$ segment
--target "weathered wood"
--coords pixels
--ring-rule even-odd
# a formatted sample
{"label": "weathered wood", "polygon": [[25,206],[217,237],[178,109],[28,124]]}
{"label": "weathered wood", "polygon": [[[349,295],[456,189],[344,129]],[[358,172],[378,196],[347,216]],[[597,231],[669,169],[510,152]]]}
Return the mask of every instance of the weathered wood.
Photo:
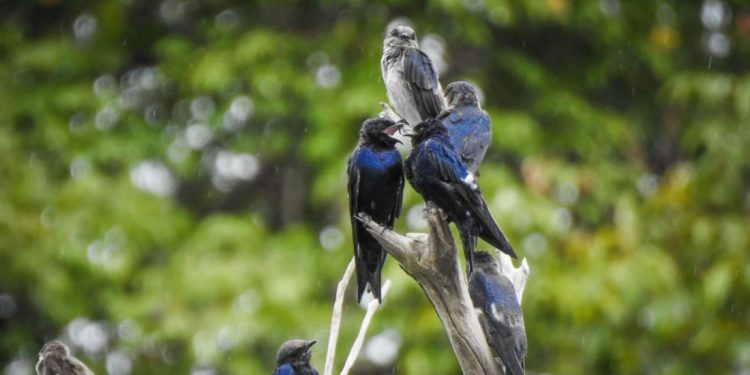
{"label": "weathered wood", "polygon": [[428,208],[427,215],[429,226],[429,234],[417,233],[409,233],[405,236],[383,227],[362,213],[360,217],[367,229],[381,244],[385,249],[421,287],[434,307],[441,321],[464,374],[503,374],[502,368],[495,361],[481,327],[468,292],[467,282],[461,270],[456,245],[446,221],[439,210],[435,208]]}

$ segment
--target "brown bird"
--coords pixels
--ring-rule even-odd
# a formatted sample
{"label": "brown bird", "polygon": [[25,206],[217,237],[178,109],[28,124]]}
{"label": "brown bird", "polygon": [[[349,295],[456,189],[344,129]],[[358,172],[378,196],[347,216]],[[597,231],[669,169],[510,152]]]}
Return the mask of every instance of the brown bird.
{"label": "brown bird", "polygon": [[62,342],[58,340],[53,340],[46,343],[39,352],[39,360],[36,365],[36,371],[37,375],[95,375],[85,364],[70,354],[69,348]]}

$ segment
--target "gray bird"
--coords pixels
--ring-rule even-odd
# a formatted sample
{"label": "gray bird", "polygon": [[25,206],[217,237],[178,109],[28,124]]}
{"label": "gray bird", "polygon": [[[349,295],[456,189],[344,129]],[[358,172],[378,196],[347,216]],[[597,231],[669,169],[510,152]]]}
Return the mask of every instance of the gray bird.
{"label": "gray bird", "polygon": [[446,87],[445,96],[448,102],[448,109],[438,115],[438,119],[448,130],[451,142],[467,168],[477,176],[477,170],[491,143],[491,132],[490,119],[487,113],[480,108],[478,96],[476,88],[467,82],[459,81],[450,84]]}
{"label": "gray bird", "polygon": [[514,286],[508,278],[500,273],[497,259],[485,251],[477,251],[474,255],[475,268],[469,279],[469,293],[477,312],[487,340],[499,357],[505,369],[505,375],[522,375],[525,371],[525,356],[527,349],[527,342],[522,311],[515,292]]}
{"label": "gray bird", "polygon": [[383,42],[383,52],[381,60],[381,68],[382,76],[390,103],[398,113],[409,125],[414,126],[424,120],[436,117],[446,106],[438,76],[428,56],[418,48],[418,44],[414,30],[407,26],[402,25],[391,28]]}
{"label": "gray bird", "polygon": [[39,359],[35,367],[37,375],[95,375],[85,364],[70,354],[70,350],[65,344],[58,340],[52,340],[43,345],[39,353]]}
{"label": "gray bird", "polygon": [[311,347],[318,341],[314,340],[309,341],[298,339],[294,339],[285,342],[279,349],[277,353],[277,368],[274,370],[273,375],[319,375],[318,371],[310,365],[311,354]]}

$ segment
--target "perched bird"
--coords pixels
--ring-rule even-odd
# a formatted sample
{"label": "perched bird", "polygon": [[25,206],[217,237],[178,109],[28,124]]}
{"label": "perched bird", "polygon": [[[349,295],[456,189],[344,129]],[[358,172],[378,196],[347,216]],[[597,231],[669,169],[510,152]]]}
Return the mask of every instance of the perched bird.
{"label": "perched bird", "polygon": [[483,198],[473,175],[461,161],[450,141],[447,129],[436,118],[417,125],[412,136],[413,148],[405,163],[405,174],[410,183],[426,202],[431,202],[444,211],[450,221],[455,223],[460,233],[467,264],[468,274],[473,271],[473,253],[477,236],[511,256],[516,257],[514,250],[501,230],[495,222]]}
{"label": "perched bird", "polygon": [[478,168],[491,142],[491,131],[489,115],[480,108],[477,92],[474,86],[466,82],[460,81],[451,83],[446,87],[445,96],[448,102],[448,109],[438,115],[438,119],[448,130],[451,142],[462,161],[469,171],[477,175]]}
{"label": "perched bird", "polygon": [[280,347],[277,353],[277,368],[274,370],[273,375],[318,375],[318,371],[310,365],[311,355],[311,347],[318,341],[314,340],[309,341],[298,339],[294,339],[286,342]]}
{"label": "perched bird", "polygon": [[525,367],[524,359],[527,349],[527,342],[522,311],[512,283],[507,277],[500,273],[497,259],[487,252],[480,251],[475,253],[475,269],[469,279],[469,290],[472,301],[479,314],[479,318],[487,340],[496,352],[505,368],[505,375],[524,375]]}
{"label": "perched bird", "polygon": [[407,26],[402,25],[391,28],[383,42],[383,52],[381,60],[381,71],[389,101],[401,117],[407,121],[409,125],[414,126],[424,120],[435,117],[446,107],[437,73],[432,63],[427,55],[419,49],[415,31]]}
{"label": "perched bird", "polygon": [[400,154],[394,145],[399,141],[391,136],[402,126],[386,118],[373,118],[365,121],[360,131],[359,143],[353,152],[348,163],[348,189],[353,242],[358,286],[358,301],[360,301],[368,285],[374,297],[381,301],[381,271],[387,253],[378,242],[366,230],[363,223],[355,217],[360,213],[364,213],[380,224],[388,228],[392,228],[395,220],[400,214],[404,181],[402,161]]}
{"label": "perched bird", "polygon": [[58,340],[53,340],[44,344],[39,353],[39,359],[35,367],[37,375],[93,375],[93,372],[84,364],[79,360],[70,354],[69,348],[62,342]]}

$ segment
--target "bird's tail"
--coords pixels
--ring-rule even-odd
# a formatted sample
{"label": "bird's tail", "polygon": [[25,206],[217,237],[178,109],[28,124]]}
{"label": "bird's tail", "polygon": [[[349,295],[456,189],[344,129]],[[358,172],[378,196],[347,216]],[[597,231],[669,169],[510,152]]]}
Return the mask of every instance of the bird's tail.
{"label": "bird's tail", "polygon": [[473,271],[473,264],[474,250],[476,246],[476,236],[472,235],[470,231],[466,230],[459,229],[461,239],[465,257],[467,270],[467,276],[471,275]]}
{"label": "bird's tail", "polygon": [[359,253],[355,261],[357,278],[358,291],[357,295],[358,297],[357,301],[360,302],[365,292],[369,289],[373,296],[382,302],[381,289],[381,272],[385,257],[385,251],[379,243],[367,233],[360,234]]}
{"label": "bird's tail", "polygon": [[480,216],[483,223],[480,227],[479,237],[501,251],[516,259],[517,256],[509,241],[490,214],[488,209],[485,204],[484,208],[485,214]]}

